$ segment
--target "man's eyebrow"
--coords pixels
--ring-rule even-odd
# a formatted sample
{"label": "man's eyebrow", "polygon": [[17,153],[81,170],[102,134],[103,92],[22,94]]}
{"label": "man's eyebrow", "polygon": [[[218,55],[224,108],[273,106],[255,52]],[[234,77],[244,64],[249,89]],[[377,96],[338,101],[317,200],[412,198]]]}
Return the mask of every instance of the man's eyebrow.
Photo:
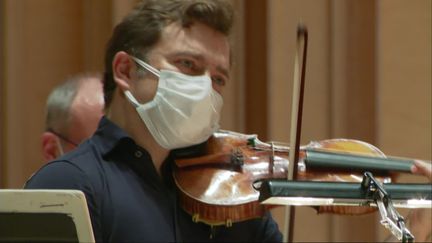
{"label": "man's eyebrow", "polygon": [[187,56],[191,57],[200,61],[203,61],[204,59],[203,55],[188,51],[184,51],[180,52],[177,52],[169,56],[174,57]]}
{"label": "man's eyebrow", "polygon": [[[191,57],[200,61],[204,61],[205,59],[203,55],[188,51],[183,51],[181,52],[177,52],[169,56],[174,57],[187,56]],[[229,71],[225,68],[221,66],[217,66],[216,69],[219,73],[220,72],[229,79],[230,77]]]}
{"label": "man's eyebrow", "polygon": [[217,71],[221,72],[227,79],[230,79],[230,75],[228,70],[227,69],[220,66],[218,66],[216,67]]}

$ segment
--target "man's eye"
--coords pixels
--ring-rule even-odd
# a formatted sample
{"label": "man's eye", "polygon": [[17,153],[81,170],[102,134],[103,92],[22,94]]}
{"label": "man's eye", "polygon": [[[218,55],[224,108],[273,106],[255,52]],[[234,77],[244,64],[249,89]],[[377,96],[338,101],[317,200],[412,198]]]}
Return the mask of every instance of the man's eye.
{"label": "man's eye", "polygon": [[194,66],[194,65],[193,61],[187,60],[180,60],[179,62],[183,67],[190,68],[192,69]]}
{"label": "man's eye", "polygon": [[212,82],[220,86],[225,86],[226,82],[224,78],[218,77],[212,77]]}

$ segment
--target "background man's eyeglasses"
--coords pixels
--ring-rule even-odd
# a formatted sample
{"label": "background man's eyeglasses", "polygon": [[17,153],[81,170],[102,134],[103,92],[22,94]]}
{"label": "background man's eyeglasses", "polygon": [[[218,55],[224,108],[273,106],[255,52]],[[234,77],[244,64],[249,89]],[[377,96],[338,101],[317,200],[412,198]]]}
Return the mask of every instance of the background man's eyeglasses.
{"label": "background man's eyeglasses", "polygon": [[57,132],[50,128],[48,129],[47,130],[47,131],[52,133],[54,134],[61,139],[75,146],[79,146],[77,145],[79,144],[72,141],[65,136]]}

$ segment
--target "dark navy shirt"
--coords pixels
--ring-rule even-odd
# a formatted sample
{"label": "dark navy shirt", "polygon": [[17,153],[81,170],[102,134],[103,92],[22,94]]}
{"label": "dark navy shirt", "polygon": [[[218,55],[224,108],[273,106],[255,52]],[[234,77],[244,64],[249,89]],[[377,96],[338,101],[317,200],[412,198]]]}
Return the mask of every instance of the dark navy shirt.
{"label": "dark navy shirt", "polygon": [[192,217],[185,212],[177,205],[175,191],[169,171],[173,160],[172,154],[164,161],[162,172],[165,176],[159,176],[148,152],[138,145],[120,128],[104,117],[101,121],[95,134],[73,151],[45,165],[30,178],[25,187],[29,189],[76,189],[85,192],[96,242],[152,242],[197,241],[201,242],[210,241],[240,241],[244,242],[259,241],[282,241],[282,236],[276,223],[269,214],[259,219],[254,219],[239,223],[234,223],[232,227],[218,226],[213,228],[205,224],[192,222]]}

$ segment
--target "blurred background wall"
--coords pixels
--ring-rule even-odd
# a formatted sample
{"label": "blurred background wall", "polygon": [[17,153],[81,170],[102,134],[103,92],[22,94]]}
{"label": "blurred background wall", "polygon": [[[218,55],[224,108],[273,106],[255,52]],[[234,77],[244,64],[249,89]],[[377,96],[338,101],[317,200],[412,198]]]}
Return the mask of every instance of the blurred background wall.
{"label": "blurred background wall", "polygon": [[[288,142],[294,57],[297,25],[302,22],[309,28],[309,43],[302,136],[302,143],[306,144],[313,140],[341,137],[357,139],[374,144],[388,155],[419,158],[431,160],[431,42],[431,0],[322,0],[232,0],[237,15],[233,35],[234,58],[233,77],[224,94],[225,107],[222,122],[222,128],[241,132],[258,134],[260,139]],[[105,45],[113,27],[132,7],[136,0],[0,0],[0,188],[20,188],[29,176],[43,164],[40,139],[43,129],[45,99],[52,88],[70,75],[81,71],[101,71]],[[388,233],[379,224],[379,215],[354,216],[317,215],[311,208],[298,207],[294,235],[295,241],[382,241]],[[283,207],[272,212],[283,228]],[[424,182],[423,178],[403,175],[400,180]]]}

